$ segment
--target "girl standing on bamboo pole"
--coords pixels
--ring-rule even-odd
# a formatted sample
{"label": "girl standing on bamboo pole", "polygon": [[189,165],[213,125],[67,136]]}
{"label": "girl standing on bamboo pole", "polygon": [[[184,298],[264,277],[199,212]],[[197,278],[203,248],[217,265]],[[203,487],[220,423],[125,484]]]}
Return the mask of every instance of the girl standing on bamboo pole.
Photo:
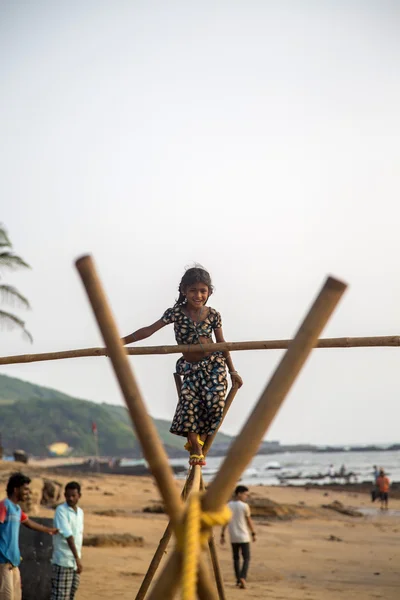
{"label": "girl standing on bamboo pole", "polygon": [[176,371],[183,379],[179,400],[170,430],[173,434],[186,437],[188,441],[185,447],[190,453],[189,464],[202,466],[206,465],[202,447],[207,437],[214,434],[221,420],[227,388],[226,366],[228,367],[233,385],[241,386],[243,382],[233,365],[229,352],[202,352],[202,344],[213,343],[212,335],[214,331],[215,342],[224,342],[220,313],[214,309],[205,305],[213,291],[213,287],[209,273],[199,266],[187,269],[179,285],[179,297],[174,306],[166,310],[161,318],[154,323],[136,331],[122,339],[124,345],[148,338],[167,324],[174,323],[175,336],[177,344],[199,345],[199,352],[192,352],[182,356],[176,364]]}

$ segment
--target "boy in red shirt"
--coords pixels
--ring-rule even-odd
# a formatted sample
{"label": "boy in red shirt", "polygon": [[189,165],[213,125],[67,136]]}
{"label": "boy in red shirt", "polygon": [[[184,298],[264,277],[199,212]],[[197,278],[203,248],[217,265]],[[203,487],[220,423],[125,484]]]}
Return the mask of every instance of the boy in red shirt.
{"label": "boy in red shirt", "polygon": [[379,490],[379,495],[381,503],[381,509],[388,509],[388,495],[390,484],[389,478],[385,474],[384,470],[380,468],[379,475],[376,480],[376,484]]}

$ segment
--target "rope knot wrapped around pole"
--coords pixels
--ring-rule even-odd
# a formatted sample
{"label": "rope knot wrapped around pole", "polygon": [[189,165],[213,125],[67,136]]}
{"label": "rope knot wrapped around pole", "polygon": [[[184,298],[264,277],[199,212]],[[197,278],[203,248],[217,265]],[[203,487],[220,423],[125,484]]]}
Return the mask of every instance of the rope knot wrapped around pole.
{"label": "rope knot wrapped around pole", "polygon": [[183,523],[177,534],[177,548],[182,554],[182,600],[194,600],[196,597],[196,589],[198,565],[198,560],[201,548],[207,545],[210,535],[212,527],[217,525],[224,526],[230,521],[232,514],[227,504],[220,511],[214,512],[202,512],[201,507],[201,495],[197,493],[192,493],[188,499]]}

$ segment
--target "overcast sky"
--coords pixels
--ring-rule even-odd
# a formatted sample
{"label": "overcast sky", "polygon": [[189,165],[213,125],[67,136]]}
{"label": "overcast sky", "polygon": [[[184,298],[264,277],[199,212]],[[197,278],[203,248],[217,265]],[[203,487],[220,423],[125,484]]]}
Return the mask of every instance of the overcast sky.
{"label": "overcast sky", "polygon": [[[400,158],[400,4],[396,0],[162,1],[89,0],[17,2],[0,1],[0,176],[1,221],[6,225],[17,252],[32,265],[32,271],[6,275],[31,301],[32,310],[24,316],[35,341],[31,347],[17,331],[0,333],[0,355],[52,351],[101,345],[101,339],[73,262],[79,255],[92,252],[123,336],[156,320],[174,301],[184,267],[198,261],[210,271],[217,291],[209,303],[222,313],[224,336],[229,341],[287,338],[292,336],[328,273],[351,285],[323,335],[330,336],[396,335],[400,330],[399,224]],[[266,437],[288,443],[380,443],[400,441],[400,348],[315,350]],[[123,403],[107,358],[89,358],[0,367],[0,372],[99,402]],[[222,429],[237,434],[282,355],[277,351],[235,352],[234,363],[245,382]],[[177,399],[172,376],[177,355],[131,358],[151,415],[171,419]],[[148,344],[175,343],[171,325],[149,339]]]}

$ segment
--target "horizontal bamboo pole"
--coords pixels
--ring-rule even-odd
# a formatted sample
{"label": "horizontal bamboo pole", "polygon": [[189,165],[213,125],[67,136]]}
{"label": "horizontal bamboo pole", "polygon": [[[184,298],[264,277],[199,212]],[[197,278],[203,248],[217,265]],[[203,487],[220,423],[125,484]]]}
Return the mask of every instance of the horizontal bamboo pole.
{"label": "horizontal bamboo pole", "polygon": [[[86,357],[107,356],[107,348],[90,348],[44,353],[17,355],[0,357],[0,365],[25,363]],[[319,339],[315,348],[350,348],[373,347],[400,347],[400,336],[344,337]],[[292,341],[290,338],[282,340],[249,341],[237,342],[227,342],[211,344],[203,344],[202,348],[205,352],[220,351],[274,350],[287,349]],[[131,356],[136,355],[161,355],[199,352],[198,345],[164,345],[162,346],[151,346],[125,347],[126,353]]]}

